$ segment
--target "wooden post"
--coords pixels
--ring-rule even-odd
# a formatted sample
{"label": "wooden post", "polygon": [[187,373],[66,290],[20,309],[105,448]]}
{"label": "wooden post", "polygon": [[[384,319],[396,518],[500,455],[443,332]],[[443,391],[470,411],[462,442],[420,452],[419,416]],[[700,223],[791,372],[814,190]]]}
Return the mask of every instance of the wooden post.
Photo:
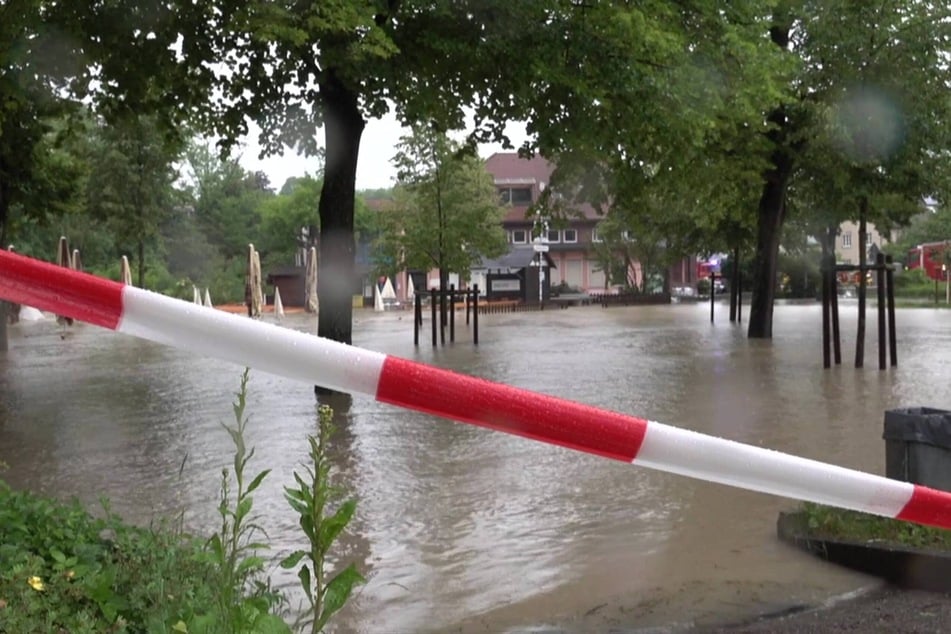
{"label": "wooden post", "polygon": [[435,288],[430,290],[431,296],[431,308],[432,342],[433,347],[437,347],[437,319],[436,315],[437,297],[437,293]]}
{"label": "wooden post", "polygon": [[[835,365],[840,365],[842,361],[838,301],[838,277],[834,266],[832,266],[831,276],[830,301],[832,328],[833,358]],[[834,265],[834,251],[831,257]]]}
{"label": "wooden post", "polygon": [[737,321],[737,306],[739,281],[739,248],[735,247],[733,251],[733,256],[732,260],[733,268],[731,272],[730,291],[730,314],[729,318],[731,323]]}
{"label": "wooden post", "polygon": [[414,346],[419,346],[419,332],[421,325],[422,316],[421,299],[421,293],[415,293],[414,300]]}
{"label": "wooden post", "polygon": [[455,285],[451,284],[450,286],[448,302],[449,307],[450,337],[450,343],[454,343],[455,339],[455,289]]}
{"label": "wooden post", "polygon": [[740,272],[737,276],[737,322],[742,324],[742,275]]}
{"label": "wooden post", "polygon": [[896,335],[895,306],[893,284],[893,263],[892,256],[888,255],[885,260],[886,264],[886,281],[887,309],[890,360],[890,364],[893,368],[897,366],[897,346]]}
{"label": "wooden post", "polygon": [[878,347],[879,369],[882,370],[886,369],[886,323],[885,290],[885,267],[884,256],[881,252],[876,255],[876,261],[875,265],[876,271],[877,295],[878,337]]}
{"label": "wooden post", "polygon": [[439,298],[439,321],[440,343],[445,346],[446,340],[447,315],[446,312],[446,293],[443,289],[442,281],[443,277],[440,277]]}
{"label": "wooden post", "polygon": [[858,238],[859,242],[859,272],[858,319],[856,342],[855,367],[860,368],[864,366],[864,356],[866,305],[867,282],[866,277],[866,215],[868,203],[867,198],[863,196],[860,202],[860,214]]}
{"label": "wooden post", "polygon": [[478,345],[479,334],[478,329],[478,301],[479,289],[477,283],[473,287],[473,341],[475,345]]}
{"label": "wooden post", "polygon": [[826,370],[831,367],[830,341],[831,336],[830,329],[830,322],[832,307],[831,303],[830,290],[831,284],[830,275],[835,275],[834,266],[830,267],[831,262],[825,244],[823,244],[823,251],[821,271],[822,315],[822,348],[823,366]]}

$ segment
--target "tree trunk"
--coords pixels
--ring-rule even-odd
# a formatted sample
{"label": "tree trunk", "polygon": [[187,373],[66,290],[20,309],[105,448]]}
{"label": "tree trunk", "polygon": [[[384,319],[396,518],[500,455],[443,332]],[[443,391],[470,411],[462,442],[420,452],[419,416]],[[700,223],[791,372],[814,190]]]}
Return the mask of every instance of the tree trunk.
{"label": "tree trunk", "polygon": [[[774,147],[771,158],[772,167],[764,173],[764,185],[758,207],[757,245],[754,255],[754,268],[748,334],[748,338],[771,338],[775,284],[779,243],[786,210],[786,191],[794,160],[786,144],[790,125],[783,106],[778,106],[768,115],[768,120],[776,127],[767,134]],[[773,24],[769,30],[770,40],[785,51],[789,45],[792,19],[781,6],[773,16]]]}
{"label": "tree trunk", "polygon": [[320,86],[322,102],[326,157],[324,180],[319,202],[320,234],[318,289],[319,306],[318,317],[318,335],[347,344],[352,344],[352,298],[355,284],[354,269],[355,246],[354,235],[354,205],[356,172],[360,142],[365,123],[359,108],[356,94],[342,83],[332,70]]}
{"label": "tree trunk", "polygon": [[[0,249],[7,249],[7,230],[9,206],[9,200],[8,189],[0,182]],[[9,309],[8,303],[0,298],[0,353],[8,350],[7,317]]]}
{"label": "tree trunk", "polygon": [[145,273],[144,254],[144,240],[139,240],[137,245],[138,269],[138,287],[145,290],[144,277]]}
{"label": "tree trunk", "polygon": [[786,206],[785,202],[787,185],[792,169],[793,159],[784,149],[777,149],[772,156],[773,168],[766,173],[764,185],[758,207],[758,219],[757,240],[748,332],[748,338],[771,338],[778,254],[782,227],[785,217]]}

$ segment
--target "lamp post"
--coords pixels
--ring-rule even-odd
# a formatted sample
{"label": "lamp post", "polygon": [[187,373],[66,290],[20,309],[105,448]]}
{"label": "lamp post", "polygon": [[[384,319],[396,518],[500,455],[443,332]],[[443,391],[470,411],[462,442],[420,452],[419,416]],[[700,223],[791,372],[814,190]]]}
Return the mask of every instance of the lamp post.
{"label": "lamp post", "polygon": [[537,257],[537,262],[532,261],[532,265],[538,267],[538,293],[539,307],[543,307],[543,301],[544,297],[543,292],[545,277],[545,253],[549,252],[548,237],[548,221],[539,214],[535,220],[535,230],[537,234],[534,240],[533,249]]}

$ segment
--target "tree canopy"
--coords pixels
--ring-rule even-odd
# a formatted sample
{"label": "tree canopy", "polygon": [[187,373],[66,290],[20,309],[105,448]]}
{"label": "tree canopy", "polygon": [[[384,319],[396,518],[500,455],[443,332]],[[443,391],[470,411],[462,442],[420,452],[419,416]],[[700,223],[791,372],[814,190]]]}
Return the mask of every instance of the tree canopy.
{"label": "tree canopy", "polygon": [[505,252],[507,242],[501,223],[504,213],[495,186],[482,161],[446,136],[427,127],[416,127],[411,135],[402,139],[396,159],[399,172],[393,207],[382,211],[380,221],[383,228],[377,243],[377,260],[386,273],[391,274],[404,269],[440,269],[442,290],[446,290],[446,281],[451,271],[467,278],[470,268],[484,257],[497,257]]}

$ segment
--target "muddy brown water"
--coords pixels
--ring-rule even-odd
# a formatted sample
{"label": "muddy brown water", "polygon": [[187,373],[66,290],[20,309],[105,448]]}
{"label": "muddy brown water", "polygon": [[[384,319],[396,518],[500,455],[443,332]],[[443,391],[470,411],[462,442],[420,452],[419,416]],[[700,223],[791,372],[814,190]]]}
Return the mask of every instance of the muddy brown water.
{"label": "muddy brown water", "polygon": [[[387,632],[588,630],[595,626],[652,631],[726,622],[802,604],[813,604],[869,586],[874,580],[829,566],[779,542],[774,534],[777,512],[795,506],[793,501],[697,481],[405,411],[357,395],[340,425],[334,451],[340,483],[359,497],[358,514],[343,544],[343,559],[356,561],[369,580],[337,620],[338,631]],[[777,305],[772,342],[746,340],[745,328],[729,325],[723,304],[712,327],[705,304],[603,309],[597,307],[482,317],[480,346],[469,344],[462,326],[455,346],[414,348],[409,314],[357,312],[354,327],[354,345],[411,358],[498,381],[761,446],[877,473],[883,473],[882,419],[885,409],[908,406],[951,407],[951,313],[928,309],[898,310],[899,368],[876,370],[875,321],[870,319],[866,369],[853,369],[855,304],[843,304],[844,365],[825,372],[821,368],[819,307],[812,305]],[[218,423],[228,420],[241,368],[82,324],[64,330],[51,320],[12,326],[10,351],[0,357],[0,459],[10,465],[4,477],[15,486],[93,503],[103,494],[127,520],[143,523],[184,510],[188,526],[204,533],[214,528],[219,471],[230,462],[229,439]],[[273,468],[255,501],[272,541],[275,559],[299,545],[296,523],[281,494],[306,454],[306,435],[315,429],[315,400],[311,386],[252,371],[249,410],[257,468]],[[286,326],[314,333],[314,319],[299,314],[284,321]],[[292,588],[294,579],[276,572],[279,584]]]}

